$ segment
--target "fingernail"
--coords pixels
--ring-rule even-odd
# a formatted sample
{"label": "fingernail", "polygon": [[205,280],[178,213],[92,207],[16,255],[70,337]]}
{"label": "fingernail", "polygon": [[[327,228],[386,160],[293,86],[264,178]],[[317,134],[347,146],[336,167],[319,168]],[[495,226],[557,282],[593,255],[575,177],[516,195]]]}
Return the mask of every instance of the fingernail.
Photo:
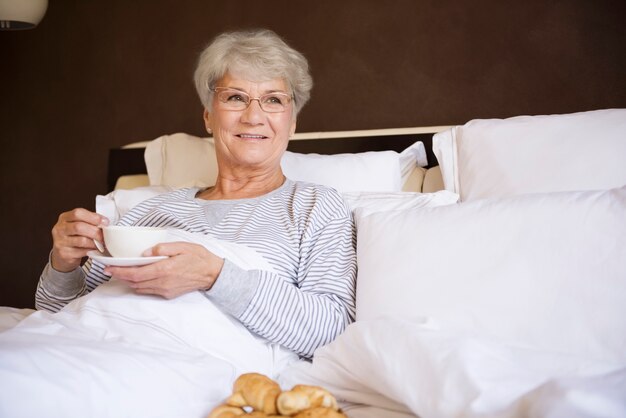
{"label": "fingernail", "polygon": [[103,271],[103,272],[105,275],[110,277],[111,275],[112,277],[112,273],[109,270],[105,268]]}
{"label": "fingernail", "polygon": [[100,221],[100,226],[108,226],[110,221],[109,220],[109,219],[103,216]]}

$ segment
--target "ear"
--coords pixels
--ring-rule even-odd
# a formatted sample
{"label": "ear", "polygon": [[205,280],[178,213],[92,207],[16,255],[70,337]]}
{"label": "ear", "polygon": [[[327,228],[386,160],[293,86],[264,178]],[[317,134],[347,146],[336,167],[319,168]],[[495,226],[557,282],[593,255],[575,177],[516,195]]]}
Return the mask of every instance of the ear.
{"label": "ear", "polygon": [[203,114],[203,118],[205,122],[205,127],[208,133],[211,134],[212,134],[212,117],[210,112],[205,107]]}
{"label": "ear", "polygon": [[296,122],[297,122],[296,118],[293,118],[290,129],[289,137],[293,136],[296,130]]}

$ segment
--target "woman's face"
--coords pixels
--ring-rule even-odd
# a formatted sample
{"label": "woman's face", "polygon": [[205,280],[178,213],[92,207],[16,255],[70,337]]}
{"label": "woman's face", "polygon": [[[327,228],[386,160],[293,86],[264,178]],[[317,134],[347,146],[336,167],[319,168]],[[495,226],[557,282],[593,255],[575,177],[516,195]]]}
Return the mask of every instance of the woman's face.
{"label": "woman's face", "polygon": [[[215,93],[211,109],[205,109],[204,115],[205,125],[208,131],[212,131],[215,141],[218,166],[222,169],[226,166],[230,168],[257,170],[263,171],[267,170],[280,169],[280,160],[287,146],[289,138],[295,131],[296,123],[293,100],[286,107],[285,111],[277,113],[269,113],[262,110],[258,100],[251,100],[249,106],[243,110],[226,110],[221,105]],[[227,73],[215,86],[224,87],[244,92],[252,98],[257,98],[268,93],[284,93],[291,94],[285,81],[279,78],[267,81],[256,82]]]}

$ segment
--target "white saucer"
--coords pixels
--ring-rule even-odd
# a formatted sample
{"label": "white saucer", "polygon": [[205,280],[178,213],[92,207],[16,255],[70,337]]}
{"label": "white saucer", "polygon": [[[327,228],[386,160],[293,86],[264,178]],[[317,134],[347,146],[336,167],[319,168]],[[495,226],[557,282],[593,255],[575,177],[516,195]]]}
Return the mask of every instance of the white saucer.
{"label": "white saucer", "polygon": [[105,265],[116,266],[140,266],[150,264],[168,258],[167,256],[137,257],[119,258],[105,255],[98,251],[93,251],[87,252],[87,256]]}

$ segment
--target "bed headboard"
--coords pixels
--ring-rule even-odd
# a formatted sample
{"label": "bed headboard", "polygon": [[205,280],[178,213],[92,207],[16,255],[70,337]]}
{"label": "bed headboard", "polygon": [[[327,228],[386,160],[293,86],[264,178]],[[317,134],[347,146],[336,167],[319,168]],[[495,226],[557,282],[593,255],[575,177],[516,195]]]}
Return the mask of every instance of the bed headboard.
{"label": "bed headboard", "polygon": [[[427,153],[428,167],[437,166],[437,161],[432,150],[432,138],[434,134],[450,128],[449,126],[437,126],[433,127],[424,127],[366,130],[325,132],[298,133],[293,136],[288,145],[288,150],[293,152],[304,153],[333,154],[391,150],[400,152],[417,141],[423,141]],[[118,178],[124,175],[146,174],[147,170],[144,159],[145,141],[118,148],[111,149],[109,153],[107,182],[109,190],[113,190]]]}

